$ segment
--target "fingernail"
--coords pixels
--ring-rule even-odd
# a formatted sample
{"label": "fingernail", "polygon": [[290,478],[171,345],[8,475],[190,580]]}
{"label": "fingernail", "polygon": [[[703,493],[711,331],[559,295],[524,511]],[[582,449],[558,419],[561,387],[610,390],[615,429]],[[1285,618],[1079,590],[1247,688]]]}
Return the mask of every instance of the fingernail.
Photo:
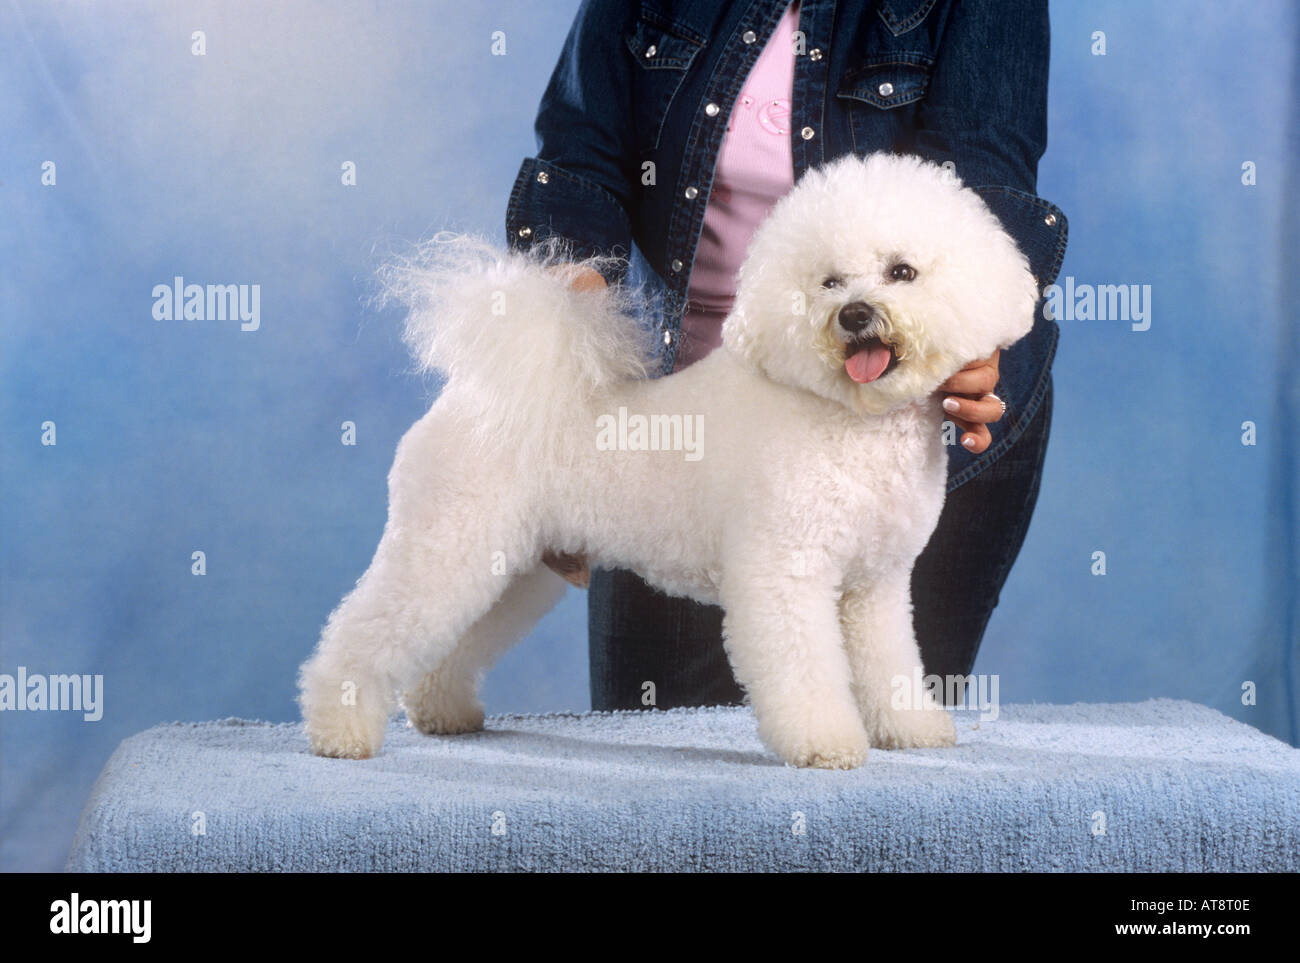
{"label": "fingernail", "polygon": [[960,410],[960,406],[957,400],[952,398],[945,398],[942,403],[942,407],[949,412],[956,412]]}
{"label": "fingernail", "polygon": [[972,448],[975,446],[976,442],[975,438],[971,437],[967,437],[962,440],[962,445],[968,448]]}

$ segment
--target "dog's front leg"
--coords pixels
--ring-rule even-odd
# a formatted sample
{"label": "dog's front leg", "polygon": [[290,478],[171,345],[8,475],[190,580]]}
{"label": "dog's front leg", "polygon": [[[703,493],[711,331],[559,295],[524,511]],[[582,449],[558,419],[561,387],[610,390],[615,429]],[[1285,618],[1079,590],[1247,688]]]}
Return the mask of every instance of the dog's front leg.
{"label": "dog's front leg", "polygon": [[742,570],[729,572],[722,587],[725,645],[736,677],[748,692],[763,742],[788,764],[803,767],[854,769],[865,760],[870,743],[851,691],[850,672],[842,641],[833,580],[780,574],[780,564],[768,566],[745,565]]}
{"label": "dog's front leg", "polygon": [[910,571],[847,591],[840,604],[841,623],[857,699],[873,746],[887,749],[950,746],[956,743],[956,731],[951,715],[926,691],[916,691],[916,682],[924,673],[914,632],[910,596]]}

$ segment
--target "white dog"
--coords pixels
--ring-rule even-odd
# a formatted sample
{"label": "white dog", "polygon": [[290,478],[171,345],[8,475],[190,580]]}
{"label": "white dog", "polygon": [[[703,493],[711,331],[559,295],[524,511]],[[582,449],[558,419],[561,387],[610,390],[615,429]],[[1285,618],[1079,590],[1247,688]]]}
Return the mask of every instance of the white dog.
{"label": "white dog", "polygon": [[[575,268],[550,254],[502,253],[484,242],[439,239],[388,279],[412,308],[406,333],[420,363],[449,378],[435,405],[401,440],[389,479],[389,520],[370,568],[329,619],[317,650],[302,670],[300,699],[312,748],[319,754],[363,759],[377,752],[399,695],[412,725],[429,734],[480,730],[485,717],[476,692],[482,672],[555,604],[565,583],[538,562],[546,550],[586,554],[594,566],[630,568],[666,592],[724,606],[726,652],[756,714],[760,737],[783,761],[798,766],[849,768],[861,765],[869,749],[952,745],[956,738],[951,716],[935,704],[905,710],[890,705],[894,679],[910,679],[920,660],[913,631],[909,585],[912,566],[936,524],[944,498],[947,460],[936,388],[965,364],[1007,347],[1030,331],[1037,292],[1027,261],[979,197],[942,169],[911,156],[846,157],[805,175],[760,227],[747,254],[721,348],[678,374],[647,380],[645,335],[627,315],[627,291],[574,289]],[[682,425],[694,427],[693,450],[681,450]]]}

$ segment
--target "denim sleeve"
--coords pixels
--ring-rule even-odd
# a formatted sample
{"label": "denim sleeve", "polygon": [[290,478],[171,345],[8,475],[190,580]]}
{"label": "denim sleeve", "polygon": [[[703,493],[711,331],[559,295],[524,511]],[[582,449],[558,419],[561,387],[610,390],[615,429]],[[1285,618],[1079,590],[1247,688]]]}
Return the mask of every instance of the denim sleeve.
{"label": "denim sleeve", "polygon": [[[514,183],[506,214],[507,244],[519,250],[555,234],[569,243],[574,256],[609,255],[625,258],[630,254],[632,234],[629,214],[636,177],[636,153],[631,111],[632,67],[624,42],[636,6],[621,0],[583,0],[540,104],[535,126],[539,154],[524,160]],[[606,280],[620,280],[624,270],[612,268]]]}
{"label": "denim sleeve", "polygon": [[951,161],[962,180],[981,195],[1024,251],[1041,288],[1054,282],[1063,258],[1067,239],[1066,217],[1058,208],[1036,196],[1037,163],[1045,150],[1050,31],[1047,0],[1030,0],[1012,7],[1001,0],[965,0],[955,5],[940,41],[929,91],[918,112],[915,151],[939,163]]}

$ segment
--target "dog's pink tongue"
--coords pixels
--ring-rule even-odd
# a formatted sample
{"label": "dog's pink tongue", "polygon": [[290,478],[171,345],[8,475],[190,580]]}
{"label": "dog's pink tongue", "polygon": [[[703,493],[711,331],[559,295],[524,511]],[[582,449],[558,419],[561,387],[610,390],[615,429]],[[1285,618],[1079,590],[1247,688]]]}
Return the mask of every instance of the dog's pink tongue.
{"label": "dog's pink tongue", "polygon": [[876,346],[858,351],[849,357],[845,363],[846,370],[851,379],[859,383],[869,383],[879,378],[889,364],[891,357],[890,349],[883,346]]}

